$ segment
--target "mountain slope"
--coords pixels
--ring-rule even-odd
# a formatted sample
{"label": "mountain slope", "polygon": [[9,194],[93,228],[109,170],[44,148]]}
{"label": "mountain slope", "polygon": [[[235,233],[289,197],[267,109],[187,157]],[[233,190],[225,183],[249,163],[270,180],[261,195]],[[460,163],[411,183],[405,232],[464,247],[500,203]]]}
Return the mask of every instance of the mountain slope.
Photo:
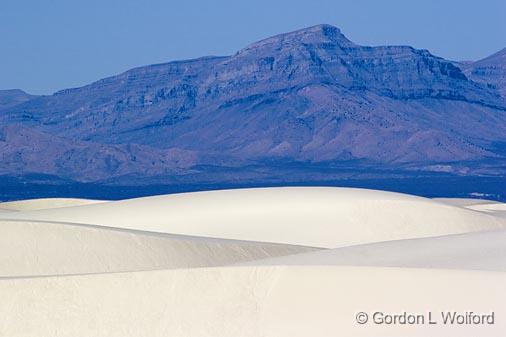
{"label": "mountain slope", "polygon": [[506,47],[500,51],[490,56],[478,61],[466,64],[463,67],[465,73],[475,81],[488,84],[498,89],[501,94],[506,98]]}
{"label": "mountain slope", "polygon": [[36,97],[25,92],[19,89],[9,89],[7,90],[0,90],[0,109],[3,109],[11,107],[27,101]]}
{"label": "mountain slope", "polygon": [[[274,172],[276,166],[299,162],[307,165],[350,162],[358,168],[367,167],[406,169],[440,169],[442,164],[447,172],[477,174],[485,162],[492,174],[503,174],[506,138],[506,102],[497,89],[476,78],[473,72],[429,53],[406,46],[364,47],[349,41],[336,27],[320,25],[255,42],[229,57],[211,57],[140,67],[80,88],[64,90],[53,95],[37,97],[15,105],[0,107],[0,125],[12,128],[21,127],[27,138],[54,137],[56,145],[38,148],[34,151],[17,143],[14,136],[0,138],[3,159],[0,172],[42,172],[79,180],[91,181],[129,175],[170,177],[184,173],[198,165],[247,167],[259,164]],[[66,164],[58,167],[51,163],[67,158]],[[144,157],[144,161],[133,162],[132,157]]]}

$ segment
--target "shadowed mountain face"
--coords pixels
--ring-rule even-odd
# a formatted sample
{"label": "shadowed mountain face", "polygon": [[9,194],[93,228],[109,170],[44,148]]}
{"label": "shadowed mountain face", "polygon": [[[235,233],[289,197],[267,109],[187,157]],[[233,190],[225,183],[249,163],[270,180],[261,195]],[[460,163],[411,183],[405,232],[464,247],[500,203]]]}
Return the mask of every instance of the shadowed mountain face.
{"label": "shadowed mountain face", "polygon": [[[439,58],[426,51],[404,46],[364,47],[352,43],[334,26],[321,25],[269,38],[252,44],[229,57],[211,57],[140,67],[80,88],[64,90],[51,95],[4,103],[0,91],[0,174],[43,173],[83,181],[96,181],[126,177],[156,177],[166,181],[191,174],[206,174],[206,166],[220,167],[232,173],[219,175],[219,183],[244,177],[261,182],[279,174],[279,166],[301,165],[308,167],[325,167],[325,173],[344,163],[350,168],[361,169],[442,171],[451,173],[502,175],[506,173],[506,99],[504,95],[504,51],[478,62],[462,65]],[[310,175],[305,180],[317,179]]]}

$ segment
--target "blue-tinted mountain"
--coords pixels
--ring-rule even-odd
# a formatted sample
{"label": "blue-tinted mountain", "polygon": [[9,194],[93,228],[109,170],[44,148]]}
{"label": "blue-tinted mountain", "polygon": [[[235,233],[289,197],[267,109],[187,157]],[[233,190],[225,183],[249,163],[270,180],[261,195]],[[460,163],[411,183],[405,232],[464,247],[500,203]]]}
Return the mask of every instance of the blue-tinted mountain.
{"label": "blue-tinted mountain", "polygon": [[0,90],[0,109],[5,109],[22,103],[32,99],[36,97],[25,92],[19,89],[10,89],[8,90]]}
{"label": "blue-tinted mountain", "polygon": [[334,26],[320,25],[266,39],[249,45],[231,56],[202,58],[141,67],[77,88],[64,90],[49,96],[41,96],[0,107],[0,174],[41,173],[82,181],[101,181],[157,179],[175,181],[191,177],[194,181],[223,182],[245,179],[249,181],[279,181],[295,177],[308,181],[350,170],[354,172],[393,171],[397,172],[434,171],[465,175],[504,175],[506,171],[506,101],[500,69],[504,69],[504,58],[492,57],[494,65],[485,60],[469,64],[458,64],[408,46],[366,47],[351,42]]}
{"label": "blue-tinted mountain", "polygon": [[490,56],[476,62],[466,63],[462,65],[465,74],[473,80],[477,82],[486,84],[490,87],[498,89],[501,94],[506,98],[506,47],[500,51]]}

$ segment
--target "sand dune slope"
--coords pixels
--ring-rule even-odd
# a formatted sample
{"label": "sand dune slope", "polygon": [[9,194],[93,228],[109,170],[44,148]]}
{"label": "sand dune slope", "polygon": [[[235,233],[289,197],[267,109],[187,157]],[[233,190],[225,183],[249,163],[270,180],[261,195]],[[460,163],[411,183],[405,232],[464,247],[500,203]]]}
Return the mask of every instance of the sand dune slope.
{"label": "sand dune slope", "polygon": [[0,215],[3,214],[11,212],[13,212],[13,210],[8,209],[4,209],[0,208]]}
{"label": "sand dune slope", "polygon": [[506,271],[506,230],[494,230],[436,237],[383,242],[332,249],[282,257],[271,258],[263,260],[244,263],[246,265],[338,265],[413,268],[429,268],[475,270]]}
{"label": "sand dune slope", "polygon": [[449,205],[424,198],[395,193],[369,190],[342,188],[263,188],[189,193],[151,197],[73,207],[3,214],[1,218],[71,222],[176,234],[310,246],[330,248],[363,243],[451,234],[506,227],[506,219],[482,212]]}
{"label": "sand dune slope", "polygon": [[16,211],[22,211],[37,210],[57,208],[66,207],[86,205],[99,203],[106,202],[101,200],[83,199],[67,198],[45,198],[41,199],[33,199],[16,201],[4,202],[0,203],[0,209],[6,209]]}
{"label": "sand dune slope", "polygon": [[108,228],[54,223],[15,221],[0,221],[0,277],[54,275],[129,271],[216,266],[303,252],[313,251],[313,248],[296,246],[218,239],[207,239],[174,235],[123,230],[117,230]]}
{"label": "sand dune slope", "polygon": [[[61,336],[84,337],[136,336],[235,337],[351,337],[484,336],[503,337],[506,330],[506,232],[505,204],[472,200],[434,200],[395,193],[345,188],[268,188],[178,194],[110,202],[30,201],[10,205],[10,210],[0,211],[0,336],[19,337]],[[444,322],[443,315],[465,315],[470,312],[495,318],[492,325],[488,319],[478,324],[452,324]],[[403,317],[404,313],[415,316],[417,324],[383,324],[380,317]],[[367,314],[366,324],[356,323],[359,312]]]}
{"label": "sand dune slope", "polygon": [[[504,289],[506,274],[486,272],[323,266],[249,266],[245,267],[226,267],[80,276],[0,280],[0,318],[0,336],[58,336],[89,337],[130,336],[141,337],[174,336],[253,337],[362,336],[378,337],[415,336],[491,336],[502,337],[506,328],[506,321],[500,318],[506,314],[506,293]],[[394,314],[406,312],[427,315],[428,310],[441,324],[400,325],[379,325],[369,322],[363,325],[356,323],[357,312],[366,312],[371,320],[376,311]],[[440,311],[495,313],[495,325],[442,325]]]}
{"label": "sand dune slope", "polygon": [[502,203],[492,203],[490,204],[481,204],[469,206],[467,208],[474,210],[488,213],[495,216],[502,217],[506,217],[506,204]]}
{"label": "sand dune slope", "polygon": [[466,207],[476,205],[497,204],[501,204],[500,202],[496,201],[483,199],[461,198],[433,198],[432,200],[439,202],[444,203],[455,206]]}

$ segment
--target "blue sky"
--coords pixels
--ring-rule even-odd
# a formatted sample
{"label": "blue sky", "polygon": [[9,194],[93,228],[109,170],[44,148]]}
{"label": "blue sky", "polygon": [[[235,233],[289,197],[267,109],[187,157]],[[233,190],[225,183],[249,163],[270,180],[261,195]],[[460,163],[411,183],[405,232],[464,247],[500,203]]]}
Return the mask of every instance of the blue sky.
{"label": "blue sky", "polygon": [[0,0],[0,89],[21,88],[31,93],[48,94],[60,89],[83,85],[106,76],[112,75],[136,66],[209,55],[228,55],[250,43],[269,36],[321,23],[328,23],[339,27],[347,37],[359,44],[369,45],[402,44],[428,49],[435,54],[449,59],[470,60],[480,59],[506,47],[506,0],[469,1],[431,0],[416,1],[404,0],[358,0],[338,1],[334,0],[278,1],[274,0],[236,1],[218,0],[211,1],[111,0]]}

